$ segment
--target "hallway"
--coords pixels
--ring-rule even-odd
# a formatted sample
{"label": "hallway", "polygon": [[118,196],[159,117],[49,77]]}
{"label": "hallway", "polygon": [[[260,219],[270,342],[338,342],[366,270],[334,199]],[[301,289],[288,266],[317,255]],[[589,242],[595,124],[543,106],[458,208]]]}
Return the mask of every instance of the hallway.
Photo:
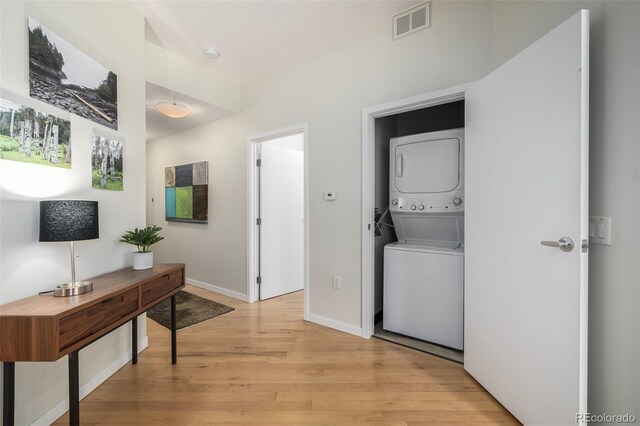
{"label": "hallway", "polygon": [[[332,425],[355,424],[401,426],[431,424],[518,424],[515,419],[457,364],[377,339],[367,340],[302,321],[302,291],[258,303],[249,304],[187,285],[188,291],[234,307],[235,311],[178,332],[178,364],[171,367],[169,331],[152,321],[148,320],[149,347],[141,353],[137,366],[127,364],[81,402],[81,421],[83,425],[114,424],[151,424],[178,425],[189,424]],[[66,414],[54,424],[67,423]]]}

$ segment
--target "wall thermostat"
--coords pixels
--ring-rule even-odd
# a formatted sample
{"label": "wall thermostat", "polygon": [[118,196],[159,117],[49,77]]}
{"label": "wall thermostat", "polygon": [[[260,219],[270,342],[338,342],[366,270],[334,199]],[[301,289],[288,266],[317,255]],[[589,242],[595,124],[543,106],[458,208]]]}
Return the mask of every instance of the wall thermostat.
{"label": "wall thermostat", "polygon": [[324,192],[324,200],[329,201],[335,201],[336,199],[336,192],[334,191],[328,191]]}

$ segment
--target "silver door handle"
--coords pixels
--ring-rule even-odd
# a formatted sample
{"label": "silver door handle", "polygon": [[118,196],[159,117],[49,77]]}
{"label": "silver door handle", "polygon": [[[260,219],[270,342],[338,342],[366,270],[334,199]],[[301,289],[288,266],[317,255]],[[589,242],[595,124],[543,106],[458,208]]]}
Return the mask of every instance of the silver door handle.
{"label": "silver door handle", "polygon": [[541,245],[560,248],[562,251],[569,252],[573,250],[574,248],[574,243],[572,239],[568,237],[563,237],[558,241],[541,241]]}

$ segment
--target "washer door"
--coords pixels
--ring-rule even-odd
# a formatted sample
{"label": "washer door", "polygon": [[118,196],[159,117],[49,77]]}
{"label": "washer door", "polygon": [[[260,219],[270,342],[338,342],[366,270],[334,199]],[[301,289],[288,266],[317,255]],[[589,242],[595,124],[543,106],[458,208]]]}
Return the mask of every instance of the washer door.
{"label": "washer door", "polygon": [[449,192],[453,190],[459,185],[460,177],[460,152],[461,144],[459,138],[447,138],[443,139],[429,140],[399,145],[395,149],[394,183],[397,190],[403,193],[430,193]]}

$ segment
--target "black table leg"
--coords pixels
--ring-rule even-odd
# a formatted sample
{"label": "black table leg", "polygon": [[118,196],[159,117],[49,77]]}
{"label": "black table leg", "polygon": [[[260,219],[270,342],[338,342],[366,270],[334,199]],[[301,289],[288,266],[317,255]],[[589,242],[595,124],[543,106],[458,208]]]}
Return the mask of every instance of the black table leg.
{"label": "black table leg", "polygon": [[176,297],[174,294],[171,298],[171,340],[172,360],[172,364],[177,364],[177,344],[176,339],[177,341],[176,330]]}
{"label": "black table leg", "polygon": [[69,425],[74,426],[80,426],[79,405],[79,351],[77,350],[68,354],[69,370]]}
{"label": "black table leg", "polygon": [[15,389],[15,362],[3,362],[3,426],[13,426],[14,424]]}
{"label": "black table leg", "polygon": [[138,350],[137,321],[137,317],[134,317],[132,321],[132,364],[137,364],[138,360]]}

